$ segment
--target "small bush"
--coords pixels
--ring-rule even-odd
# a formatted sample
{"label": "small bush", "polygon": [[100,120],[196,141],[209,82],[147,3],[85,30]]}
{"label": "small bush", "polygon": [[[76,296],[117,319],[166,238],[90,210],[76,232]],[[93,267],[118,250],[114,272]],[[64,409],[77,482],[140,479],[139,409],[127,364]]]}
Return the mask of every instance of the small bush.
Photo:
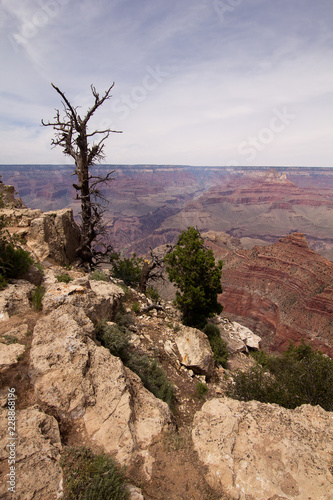
{"label": "small bush", "polygon": [[156,397],[166,402],[171,406],[174,398],[174,392],[173,385],[168,382],[165,372],[155,359],[151,360],[148,356],[130,352],[126,365],[140,377],[146,389],[153,393]]}
{"label": "small bush", "polygon": [[163,444],[167,452],[172,452],[177,451],[184,450],[188,452],[192,449],[192,443],[191,430],[187,427],[183,427],[176,430],[168,430],[164,433],[163,438]]}
{"label": "small bush", "polygon": [[3,275],[1,273],[0,276],[0,290],[4,289],[5,287],[6,289],[7,283],[7,282]]}
{"label": "small bush", "polygon": [[107,277],[103,271],[96,270],[90,275],[90,279],[100,281],[108,281]]}
{"label": "small bush", "polygon": [[62,455],[60,464],[63,469],[65,489],[64,500],[129,500],[129,495],[126,486],[124,470],[118,465],[113,458],[103,453],[96,455],[87,447],[68,447]]}
{"label": "small bush", "polygon": [[203,331],[207,336],[209,339],[212,338],[219,336],[220,336],[220,331],[218,326],[211,323],[207,323],[204,328]]}
{"label": "small bush", "polygon": [[112,254],[110,261],[112,264],[113,273],[116,278],[120,279],[128,286],[135,286],[139,284],[141,276],[143,264],[143,258],[137,258],[135,252],[131,258],[126,258],[120,259],[120,254]]}
{"label": "small bush", "polygon": [[40,311],[42,308],[42,301],[45,291],[45,289],[41,286],[37,286],[31,293],[31,299],[33,307],[36,311]]}
{"label": "small bush", "polygon": [[208,390],[208,386],[204,383],[199,381],[196,386],[196,391],[197,395],[201,400],[207,394]]}
{"label": "small bush", "polygon": [[228,395],[240,400],[247,401],[254,399],[262,402],[279,404],[281,406],[292,409],[303,404],[319,405],[327,411],[333,411],[333,360],[318,351],[313,350],[311,346],[304,343],[297,347],[292,344],[281,356],[267,355],[263,358],[265,366],[257,365],[245,373],[238,373],[234,380],[234,384],[228,388]]}
{"label": "small bush", "polygon": [[214,355],[214,359],[216,363],[221,365],[222,367],[226,367],[229,355],[229,352],[227,347],[227,343],[222,339],[220,335],[220,331],[218,326],[210,323],[207,323],[203,330],[203,332],[207,335]]}
{"label": "small bush", "polygon": [[10,335],[4,335],[4,339],[6,344],[13,344],[18,342],[18,341],[17,337]]}
{"label": "small bush", "polygon": [[97,340],[115,356],[119,357],[126,366],[140,377],[145,387],[157,397],[171,405],[174,398],[174,392],[172,384],[168,382],[165,372],[156,360],[151,360],[148,356],[137,353],[130,346],[130,333],[124,325],[108,325],[106,321],[98,323],[95,330]]}
{"label": "small bush", "polygon": [[269,362],[269,358],[267,354],[263,351],[253,351],[249,354],[255,359],[256,362],[264,368],[267,368]]}
{"label": "small bush", "polygon": [[68,283],[73,280],[72,279],[67,273],[63,273],[63,274],[56,276],[57,281],[60,282]]}
{"label": "small bush", "polygon": [[33,264],[33,260],[30,256],[28,252],[19,247],[16,247],[14,244],[1,239],[1,234],[0,237],[0,272],[2,276],[5,280],[15,279],[18,278],[28,271],[29,267]]}
{"label": "small bush", "polygon": [[148,287],[146,290],[146,296],[152,300],[154,302],[152,303],[157,303],[160,299],[160,295],[158,291],[154,288],[152,287]]}
{"label": "small bush", "polygon": [[127,328],[133,324],[134,324],[134,318],[132,314],[125,311],[125,309],[121,308],[116,315],[115,320],[115,321],[120,327],[124,327]]}
{"label": "small bush", "polygon": [[219,337],[215,337],[211,339],[210,340],[210,344],[214,355],[214,359],[216,363],[221,365],[222,367],[226,368],[229,355],[227,344],[224,340]]}
{"label": "small bush", "polygon": [[107,322],[101,322],[97,324],[95,331],[97,340],[99,340],[103,346],[107,348],[113,355],[121,358],[122,359],[126,359],[127,354],[126,352],[129,346],[130,334],[125,328],[122,328],[117,325],[108,325]]}
{"label": "small bush", "polygon": [[40,272],[43,277],[44,275],[44,269],[43,265],[39,262],[35,262],[34,265],[39,271]]}
{"label": "small bush", "polygon": [[140,313],[141,309],[140,304],[138,302],[134,302],[132,305],[132,311],[136,314]]}

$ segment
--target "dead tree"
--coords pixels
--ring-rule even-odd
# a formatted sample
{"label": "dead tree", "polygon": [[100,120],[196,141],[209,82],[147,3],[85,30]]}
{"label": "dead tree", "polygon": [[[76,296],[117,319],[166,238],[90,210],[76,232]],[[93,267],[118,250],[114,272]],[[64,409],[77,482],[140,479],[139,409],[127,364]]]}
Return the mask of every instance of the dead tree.
{"label": "dead tree", "polygon": [[164,280],[164,265],[163,260],[165,255],[171,252],[173,247],[167,244],[165,253],[163,255],[159,255],[150,247],[149,258],[144,260],[139,285],[139,291],[145,294],[146,290],[148,281],[152,282],[151,281],[155,282],[160,280]]}
{"label": "dead tree", "polygon": [[55,131],[55,138],[51,141],[52,146],[59,146],[63,148],[64,154],[73,158],[75,163],[75,173],[77,177],[77,183],[72,183],[76,191],[76,199],[81,200],[81,233],[82,237],[80,246],[77,251],[78,258],[85,264],[92,268],[100,261],[102,256],[111,251],[111,246],[106,245],[99,239],[104,232],[102,217],[105,210],[105,204],[106,200],[101,191],[101,186],[114,178],[110,177],[115,171],[109,172],[106,176],[92,175],[91,169],[104,158],[104,142],[112,132],[120,133],[109,128],[88,133],[88,123],[98,108],[107,100],[111,98],[110,92],[114,86],[114,82],[101,97],[92,84],[91,89],[95,102],[82,119],[78,113],[78,108],[73,106],[62,91],[52,83],[51,85],[61,97],[65,115],[61,117],[58,108],[53,122],[41,122],[45,126],[52,126]]}

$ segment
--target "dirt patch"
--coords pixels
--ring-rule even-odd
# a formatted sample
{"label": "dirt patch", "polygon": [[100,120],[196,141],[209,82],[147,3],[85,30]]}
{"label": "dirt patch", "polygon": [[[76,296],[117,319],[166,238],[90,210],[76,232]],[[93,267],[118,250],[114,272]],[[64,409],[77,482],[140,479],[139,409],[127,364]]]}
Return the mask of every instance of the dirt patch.
{"label": "dirt patch", "polygon": [[165,350],[165,341],[173,341],[177,332],[177,323],[161,311],[153,316],[137,316],[135,324],[137,329],[135,335],[140,338],[139,349],[144,351],[148,355],[156,358],[166,372],[168,380],[173,384],[175,391],[175,401],[172,409],[174,424],[174,429],[164,434],[163,438],[153,444],[149,449],[151,469],[150,474],[151,480],[143,473],[143,460],[139,457],[135,463],[128,467],[127,474],[130,482],[140,487],[146,500],[223,500],[227,498],[222,491],[218,492],[213,491],[205,479],[206,469],[199,459],[193,447],[191,433],[192,422],[195,414],[201,407],[207,398],[216,397],[216,391],[221,389],[221,385],[211,380],[207,385],[207,392],[205,396],[200,396],[197,386],[206,382],[204,376],[196,376],[191,371],[180,365],[177,357],[170,356]]}
{"label": "dirt patch", "polygon": [[141,487],[145,500],[219,500],[226,499],[222,492],[217,492],[212,490],[206,481],[204,475],[205,469],[199,461],[196,453],[193,449],[191,437],[191,431],[189,427],[185,427],[177,431],[171,431],[165,434],[163,439],[153,445],[149,450],[153,460],[152,471],[152,479],[147,481],[138,471],[142,470],[141,463],[133,464],[128,470],[128,474],[129,478]]}
{"label": "dirt patch", "polygon": [[[16,342],[20,344],[25,345],[26,349],[20,358],[17,364],[12,366],[11,368],[0,374],[0,397],[4,404],[6,403],[8,388],[15,388],[15,392],[17,397],[16,402],[16,409],[21,410],[36,404],[33,385],[31,384],[29,374],[30,354],[30,350],[32,339],[32,333],[36,323],[42,314],[37,312],[32,312],[24,316],[14,316],[6,321],[0,322],[0,342],[7,343],[11,343]],[[23,333],[18,336],[15,335],[15,330],[19,331],[22,328]]]}

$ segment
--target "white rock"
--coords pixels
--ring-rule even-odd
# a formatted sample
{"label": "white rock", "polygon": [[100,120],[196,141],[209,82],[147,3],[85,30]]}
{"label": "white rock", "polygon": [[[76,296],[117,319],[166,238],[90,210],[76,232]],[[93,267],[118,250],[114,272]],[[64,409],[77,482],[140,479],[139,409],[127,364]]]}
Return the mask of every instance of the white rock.
{"label": "white rock", "polygon": [[104,319],[110,319],[115,313],[119,304],[120,300],[124,294],[123,290],[115,284],[102,281],[92,280],[79,279],[71,281],[68,284],[59,282],[48,285],[42,301],[43,307],[43,312],[47,314],[57,308],[64,305],[71,305],[83,308],[87,316],[95,322]]}
{"label": "white rock", "polygon": [[23,315],[27,313],[31,310],[31,305],[29,300],[31,292],[35,287],[31,284],[22,280],[16,280],[14,284],[10,284],[4,289],[0,291],[0,317],[2,320],[6,320],[10,317],[16,314],[20,314]]}
{"label": "white rock", "polygon": [[288,410],[277,405],[264,404],[255,401],[241,402],[226,398],[208,400],[194,418],[192,435],[194,446],[201,460],[208,468],[207,478],[213,488],[217,490],[222,486],[227,495],[234,499],[265,500],[272,498],[328,500],[332,497],[333,475],[329,468],[332,463],[333,435],[333,412],[326,412],[319,406],[304,405],[294,410]]}
{"label": "white rock", "polygon": [[17,343],[7,345],[7,344],[0,343],[0,371],[5,371],[13,366],[18,363],[18,357],[23,354],[25,350],[25,346]]}
{"label": "white rock", "polygon": [[[15,462],[16,490],[14,495],[8,493],[6,481],[0,481],[0,498],[11,498],[30,500],[40,500],[61,498],[62,494],[62,485],[63,477],[62,470],[59,464],[60,458],[61,442],[58,424],[55,418],[40,411],[35,407],[16,412],[16,422],[17,438],[15,442],[16,446],[11,450],[15,452]],[[9,456],[8,437],[7,433],[3,433],[0,439],[0,458],[6,468]],[[7,410],[0,410],[0,429],[8,428],[8,421]]]}
{"label": "white rock", "polygon": [[76,251],[80,243],[80,230],[74,220],[72,209],[66,208],[61,210],[43,213],[30,221],[30,226],[27,241],[28,246],[32,249],[37,257],[42,261],[49,258],[53,259],[60,264],[65,264],[74,262],[77,258]]}
{"label": "white rock", "polygon": [[82,309],[71,305],[66,305],[58,308],[47,316],[39,320],[35,327],[30,355],[31,359],[30,374],[38,402],[63,419],[82,418],[88,439],[100,446],[107,452],[112,454],[123,464],[135,459],[135,453],[147,449],[151,442],[171,423],[171,415],[167,404],[156,398],[144,388],[140,379],[123,365],[119,358],[113,357],[105,347],[98,347],[91,338],[94,327]]}
{"label": "white rock", "polygon": [[214,359],[212,350],[208,338],[204,333],[197,329],[183,326],[180,330],[175,338],[175,342],[181,357],[180,362],[185,366],[193,370],[194,373],[204,375],[211,375],[214,368]]}
{"label": "white rock", "polygon": [[130,500],[144,500],[144,497],[141,489],[132,485],[131,484],[128,488],[128,489],[130,496]]}

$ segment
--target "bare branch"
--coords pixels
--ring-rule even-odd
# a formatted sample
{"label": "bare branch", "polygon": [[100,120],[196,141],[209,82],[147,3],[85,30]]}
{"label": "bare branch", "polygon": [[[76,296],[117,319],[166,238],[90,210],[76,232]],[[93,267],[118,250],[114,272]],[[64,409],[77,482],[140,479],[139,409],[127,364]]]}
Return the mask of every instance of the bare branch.
{"label": "bare branch", "polygon": [[96,134],[104,134],[108,132],[109,133],[122,133],[122,131],[119,131],[110,129],[106,129],[104,130],[100,130],[102,131],[97,130],[89,134],[86,134],[87,137],[90,137],[95,135]]}
{"label": "bare branch", "polygon": [[114,81],[112,84],[101,99],[100,98],[94,86],[92,84],[91,87],[92,93],[95,98],[95,104],[88,111],[83,121],[83,124],[86,125],[86,124],[99,106],[103,104],[105,100],[109,99],[111,97],[110,94],[111,91],[114,86]]}

